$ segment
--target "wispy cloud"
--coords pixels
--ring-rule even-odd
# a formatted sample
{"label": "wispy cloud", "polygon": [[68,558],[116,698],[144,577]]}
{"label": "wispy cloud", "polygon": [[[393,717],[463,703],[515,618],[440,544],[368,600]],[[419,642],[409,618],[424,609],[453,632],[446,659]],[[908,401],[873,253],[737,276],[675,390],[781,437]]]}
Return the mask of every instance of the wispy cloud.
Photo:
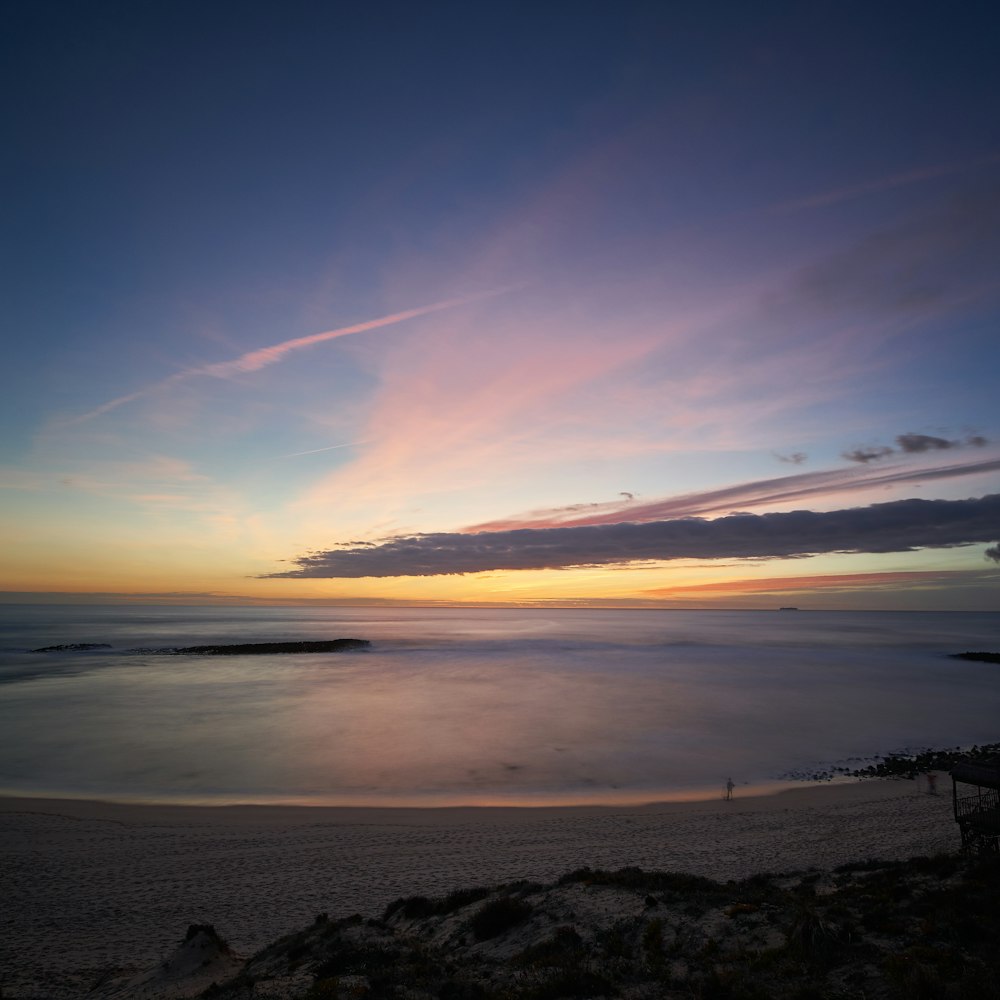
{"label": "wispy cloud", "polygon": [[804,197],[783,202],[770,208],[774,213],[785,213],[831,206],[872,194],[903,187],[943,177],[970,171],[980,167],[1000,163],[1000,153],[994,153],[964,161],[955,161],[911,169]]}
{"label": "wispy cloud", "polygon": [[343,578],[450,575],[496,570],[555,569],[571,567],[656,562],[680,559],[781,558],[827,553],[883,553],[958,546],[995,540],[1000,519],[1000,493],[977,499],[948,501],[912,499],[828,512],[798,511],[758,515],[738,514],[711,520],[688,518],[639,524],[624,523],[469,534],[437,533],[395,538],[375,546],[325,550],[296,558],[297,568],[267,576],[290,578]]}
{"label": "wispy cloud", "polygon": [[399,506],[446,490],[452,496],[465,489],[487,489],[499,468],[511,483],[543,466],[566,463],[610,447],[620,438],[622,447],[641,447],[601,418],[618,407],[613,394],[629,369],[676,334],[677,324],[665,320],[654,329],[629,330],[627,335],[613,336],[595,324],[548,322],[548,315],[527,315],[475,325],[442,323],[425,342],[405,344],[379,358],[378,386],[362,434],[369,444],[350,465],[339,468],[312,487],[301,502],[304,509],[327,510],[330,504],[355,504],[362,510],[393,518]]}
{"label": "wispy cloud", "polygon": [[365,441],[358,441],[354,442],[350,442],[318,448],[284,454],[280,457],[288,458],[305,456],[356,447],[365,444]]}
{"label": "wispy cloud", "polygon": [[664,597],[687,593],[708,594],[806,593],[817,591],[895,588],[929,583],[947,584],[958,578],[967,578],[970,571],[927,570],[923,571],[904,571],[870,572],[763,578],[746,578],[699,584],[683,584],[648,589],[642,592],[651,596]]}
{"label": "wispy cloud", "polygon": [[1000,470],[1000,458],[980,462],[916,468],[901,466],[888,466],[876,471],[852,468],[805,473],[744,483],[722,488],[639,503],[615,501],[601,504],[577,504],[478,524],[465,529],[465,533],[473,533],[522,529],[612,524],[621,522],[642,523],[663,519],[709,515],[781,503],[901,484],[956,478],[992,472]]}
{"label": "wispy cloud", "polygon": [[[372,443],[348,463],[339,464],[301,496],[300,511],[350,507],[351,530],[362,531],[369,510],[398,530],[449,528],[461,523],[446,506],[488,511],[491,471],[502,468],[511,496],[530,481],[538,495],[559,496],[545,477],[557,467],[568,477],[597,454],[606,468],[619,462],[620,484],[635,482],[626,466],[641,455],[757,448],[766,433],[777,444],[776,431],[808,412],[850,397],[873,371],[894,366],[899,336],[964,301],[970,285],[995,279],[961,265],[981,245],[980,230],[1000,209],[1000,203],[987,192],[970,204],[937,204],[803,267],[800,258],[729,284],[721,280],[698,295],[651,290],[638,279],[598,295],[582,283],[561,287],[566,299],[554,307],[550,288],[560,280],[556,269],[542,270],[541,295],[518,315],[488,316],[479,325],[442,323],[426,341],[374,358],[378,382],[362,419],[352,431]],[[666,243],[648,252],[663,259],[663,273],[669,274],[674,246]],[[542,212],[547,225],[563,234],[564,220]],[[420,523],[414,515],[434,508],[434,521]],[[442,505],[427,498],[441,495],[444,482],[450,499]]]}
{"label": "wispy cloud", "polygon": [[[10,482],[11,488],[69,498],[90,497],[132,505],[151,515],[190,515],[196,517],[201,525],[228,531],[234,523],[248,514],[237,492],[200,472],[189,461],[171,456],[154,454],[139,460],[66,460],[64,464],[46,471],[12,476]],[[4,477],[0,469],[0,487],[5,486]]]}
{"label": "wispy cloud", "polygon": [[[810,339],[817,345],[825,329],[845,357],[852,356],[869,372],[873,363],[891,370],[912,361],[913,348],[912,334],[938,338],[937,348],[946,352],[953,336],[950,329],[973,311],[995,306],[1000,294],[1000,279],[992,263],[1000,252],[1000,184],[994,177],[856,237],[837,251],[803,265],[765,296],[761,304],[772,325],[793,339],[801,337],[803,329],[811,331]],[[927,339],[921,346],[926,351],[936,342]]]}
{"label": "wispy cloud", "polygon": [[892,447],[881,445],[876,445],[872,446],[860,446],[849,450],[842,453],[842,457],[849,461],[862,464],[866,464],[878,461],[895,453]]}
{"label": "wispy cloud", "polygon": [[208,377],[225,379],[258,371],[282,360],[290,353],[331,340],[396,324],[419,317],[469,304],[509,292],[516,286],[508,286],[466,296],[458,297],[319,333],[291,339],[246,352],[234,359],[188,368],[136,391],[110,400],[70,421],[73,425],[86,422],[151,393],[195,377]]}
{"label": "wispy cloud", "polygon": [[6,465],[0,467],[0,490],[6,490],[30,492],[35,492],[50,488],[51,478],[39,472]]}

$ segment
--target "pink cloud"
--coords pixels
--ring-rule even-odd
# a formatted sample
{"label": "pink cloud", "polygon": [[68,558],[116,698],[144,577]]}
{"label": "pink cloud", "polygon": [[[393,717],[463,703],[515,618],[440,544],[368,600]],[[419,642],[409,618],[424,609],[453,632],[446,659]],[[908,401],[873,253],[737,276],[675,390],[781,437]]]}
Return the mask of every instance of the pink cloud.
{"label": "pink cloud", "polygon": [[463,533],[506,531],[527,528],[543,528],[626,523],[643,523],[676,518],[725,514],[820,497],[832,497],[845,493],[896,485],[988,473],[1000,470],[1000,458],[977,462],[916,468],[897,465],[880,469],[852,468],[806,473],[746,483],[724,488],[659,499],[639,504],[628,501],[581,505],[539,511],[469,526]]}
{"label": "pink cloud", "polygon": [[631,440],[615,445],[616,377],[669,341],[687,335],[683,323],[665,322],[654,329],[631,330],[627,336],[613,336],[603,329],[533,316],[517,321],[483,317],[481,322],[443,324],[419,341],[399,344],[393,354],[378,356],[380,382],[368,419],[358,433],[367,443],[351,464],[327,476],[302,499],[306,506],[350,503],[385,511],[422,494],[487,486],[502,468],[509,483],[539,466],[570,461],[601,451],[607,457],[618,447],[635,448]]}

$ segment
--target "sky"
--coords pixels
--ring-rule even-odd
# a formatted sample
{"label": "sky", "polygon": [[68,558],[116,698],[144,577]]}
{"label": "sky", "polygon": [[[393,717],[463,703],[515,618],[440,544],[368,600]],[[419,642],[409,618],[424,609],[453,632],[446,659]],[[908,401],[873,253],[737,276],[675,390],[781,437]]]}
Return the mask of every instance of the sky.
{"label": "sky", "polygon": [[1000,610],[1000,114],[999,12],[994,4],[856,3],[392,3],[12,0],[3,11],[3,186],[0,403],[0,599],[725,608]]}

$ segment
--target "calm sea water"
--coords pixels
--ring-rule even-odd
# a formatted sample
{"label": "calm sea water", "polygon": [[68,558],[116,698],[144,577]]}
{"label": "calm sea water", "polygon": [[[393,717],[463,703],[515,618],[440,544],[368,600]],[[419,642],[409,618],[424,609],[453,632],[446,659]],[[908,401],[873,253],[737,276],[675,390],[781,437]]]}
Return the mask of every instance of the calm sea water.
{"label": "calm sea water", "polygon": [[[1000,614],[291,608],[0,606],[0,792],[169,801],[355,804],[607,803],[718,795],[729,774],[739,786],[762,787],[787,775],[896,750],[1000,741],[1000,666],[949,659],[945,654],[970,649],[1000,650]],[[198,657],[128,652],[143,647],[341,637],[369,638],[371,650],[329,655]],[[31,654],[32,647],[71,642],[107,642],[113,650]]]}

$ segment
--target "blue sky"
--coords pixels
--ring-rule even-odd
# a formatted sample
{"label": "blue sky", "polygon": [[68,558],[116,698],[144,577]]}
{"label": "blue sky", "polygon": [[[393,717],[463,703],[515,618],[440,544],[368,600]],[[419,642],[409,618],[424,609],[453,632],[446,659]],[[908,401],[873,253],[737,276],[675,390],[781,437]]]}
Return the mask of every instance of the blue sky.
{"label": "blue sky", "polygon": [[[1000,294],[1000,73],[993,49],[1000,17],[989,4],[563,4],[94,3],[10,4],[5,15],[5,167],[1,491],[9,564],[0,588],[16,593],[192,593],[280,600],[773,605],[995,607],[998,577],[986,531],[959,506],[945,543],[916,516],[898,550],[884,553],[858,535],[837,548],[748,556],[721,546],[696,557],[666,547],[611,565],[559,536],[560,561],[512,570],[576,509],[596,505],[605,526],[641,524],[670,538],[669,519],[747,514],[830,513],[852,526],[873,503],[980,500],[1000,491],[1000,431],[994,391]],[[460,571],[429,538],[480,539],[488,552],[512,529],[516,551]],[[401,542],[435,552],[434,573],[419,575],[399,556]],[[378,550],[346,569],[344,550]]]}

